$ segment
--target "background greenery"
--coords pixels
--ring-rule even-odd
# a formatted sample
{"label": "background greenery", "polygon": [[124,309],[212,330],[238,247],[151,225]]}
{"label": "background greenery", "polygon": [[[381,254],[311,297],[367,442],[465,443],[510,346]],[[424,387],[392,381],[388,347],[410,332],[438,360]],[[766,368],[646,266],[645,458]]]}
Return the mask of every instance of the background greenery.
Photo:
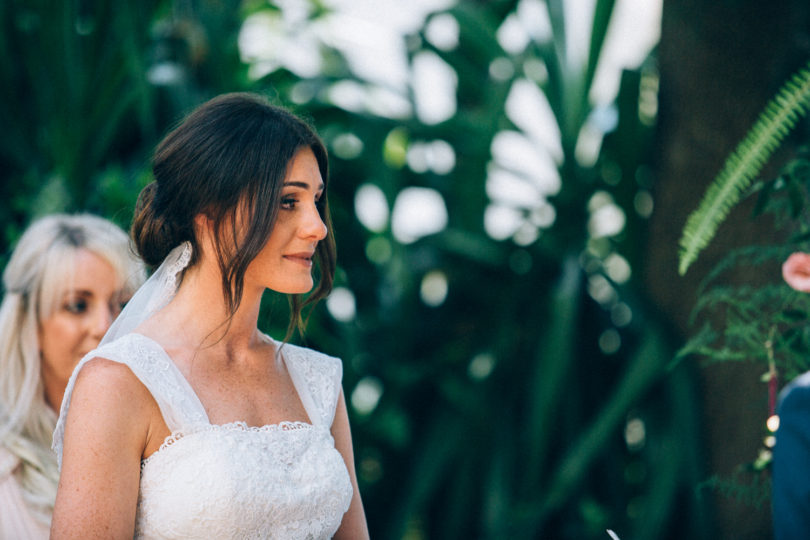
{"label": "background greenery", "polygon": [[[239,56],[236,37],[245,18],[260,11],[275,16],[280,8],[258,0],[196,0],[86,1],[6,0],[0,4],[0,86],[6,94],[0,109],[0,253],[6,253],[31,218],[53,211],[92,211],[128,226],[136,193],[150,180],[149,155],[160,136],[189,109],[215,94],[237,90],[259,91],[311,118],[332,152],[331,201],[339,250],[338,285],[352,292],[356,315],[338,321],[322,305],[312,314],[306,342],[345,360],[344,390],[350,401],[359,479],[373,538],[605,538],[608,527],[624,538],[708,538],[717,532],[709,501],[696,488],[710,474],[704,466],[699,388],[689,362],[667,371],[680,340],[652,303],[644,282],[650,215],[639,202],[656,190],[654,143],[658,73],[655,58],[624,74],[614,107],[618,120],[605,137],[595,161],[576,159],[578,137],[596,112],[588,98],[614,1],[597,0],[588,59],[582,67],[567,62],[562,0],[547,0],[553,32],[547,41],[534,40],[519,54],[501,49],[495,32],[518,5],[517,0],[465,1],[447,10],[459,24],[459,46],[446,51],[433,46],[421,30],[407,40],[410,60],[425,50],[439,55],[458,75],[457,112],[447,121],[427,126],[412,115],[394,120],[365,109],[351,112],[334,104],[328,89],[347,80],[369,89],[373,84],[355,75],[339,52],[322,46],[323,70],[306,80],[283,68],[254,80]],[[545,94],[561,132],[560,191],[548,199],[556,215],[552,225],[538,223],[536,206],[516,204],[531,235],[495,241],[484,230],[492,142],[502,130],[521,131],[506,114],[505,98],[515,80],[529,81]],[[371,232],[355,218],[355,196],[360,185],[376,184],[391,208],[402,189],[418,185],[441,193],[449,215],[446,229],[406,245],[396,240],[389,225]],[[436,140],[448,143],[457,156],[452,171],[413,170],[406,159],[409,148]],[[626,225],[612,236],[595,236],[587,225],[594,212],[608,203],[622,210]],[[438,306],[422,300],[425,276],[445,277],[449,293]],[[269,297],[264,327],[283,336],[283,308]],[[326,8],[313,0],[310,23],[324,15]],[[544,65],[544,78],[529,68]]]}

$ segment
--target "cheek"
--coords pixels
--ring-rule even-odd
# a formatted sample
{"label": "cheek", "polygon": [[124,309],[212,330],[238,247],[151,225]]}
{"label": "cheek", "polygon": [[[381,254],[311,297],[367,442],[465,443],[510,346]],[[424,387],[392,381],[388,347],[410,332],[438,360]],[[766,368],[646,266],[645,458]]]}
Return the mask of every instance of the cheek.
{"label": "cheek", "polygon": [[284,247],[286,243],[276,227],[276,229],[267,241],[265,245],[254,260],[266,269],[276,266],[283,255]]}
{"label": "cheek", "polygon": [[82,326],[79,321],[64,320],[57,315],[41,324],[39,333],[40,345],[43,361],[55,370],[72,369],[72,365],[75,361],[75,355],[81,344],[83,336]]}

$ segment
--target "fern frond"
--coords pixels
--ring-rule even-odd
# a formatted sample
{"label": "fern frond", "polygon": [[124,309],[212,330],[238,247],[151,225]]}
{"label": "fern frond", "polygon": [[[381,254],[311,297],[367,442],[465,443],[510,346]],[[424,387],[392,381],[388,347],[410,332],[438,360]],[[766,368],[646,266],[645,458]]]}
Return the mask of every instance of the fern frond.
{"label": "fern frond", "polygon": [[810,107],[810,61],[808,64],[787,81],[776,95],[768,104],[746,136],[726,161],[722,170],[715,178],[707,190],[698,208],[689,216],[680,241],[679,272],[682,276],[714,236],[718,227],[741,198],[743,193],[747,189],[789,132]]}
{"label": "fern frond", "polygon": [[721,279],[731,275],[742,267],[752,268],[768,264],[772,264],[777,260],[779,265],[794,251],[803,251],[793,244],[785,245],[774,245],[756,244],[732,250],[723,258],[715,266],[703,279],[697,288],[697,294],[700,298],[709,288],[721,283]]}
{"label": "fern frond", "polygon": [[731,497],[744,504],[756,508],[761,508],[768,501],[771,491],[771,482],[769,476],[760,474],[751,464],[746,467],[738,467],[729,477],[722,477],[716,474],[697,486],[698,492],[709,489],[715,490],[727,497]]}

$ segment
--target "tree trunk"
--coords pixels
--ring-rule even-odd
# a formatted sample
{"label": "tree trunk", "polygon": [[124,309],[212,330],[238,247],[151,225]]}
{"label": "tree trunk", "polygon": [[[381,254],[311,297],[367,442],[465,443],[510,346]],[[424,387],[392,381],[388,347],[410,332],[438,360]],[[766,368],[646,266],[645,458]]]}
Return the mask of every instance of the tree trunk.
{"label": "tree trunk", "polygon": [[[702,278],[732,247],[767,241],[775,234],[766,221],[751,221],[745,204],[735,210],[723,225],[714,241],[683,278],[677,275],[678,242],[687,214],[697,207],[699,199],[728,156],[781,84],[808,57],[808,7],[800,2],[686,0],[678,2],[664,1],[660,55],[659,131],[656,143],[657,179],[654,211],[651,223],[645,281],[654,300],[685,336],[697,330],[689,327],[688,318],[697,298],[695,289]],[[765,369],[761,364],[723,363],[701,368],[705,441],[695,442],[705,448],[707,477],[713,474],[729,476],[736,466],[753,461],[761,447],[767,411],[767,387],[759,380]],[[762,539],[771,537],[770,504],[757,509],[713,492],[718,539]],[[762,276],[738,274],[738,282],[757,282]]]}

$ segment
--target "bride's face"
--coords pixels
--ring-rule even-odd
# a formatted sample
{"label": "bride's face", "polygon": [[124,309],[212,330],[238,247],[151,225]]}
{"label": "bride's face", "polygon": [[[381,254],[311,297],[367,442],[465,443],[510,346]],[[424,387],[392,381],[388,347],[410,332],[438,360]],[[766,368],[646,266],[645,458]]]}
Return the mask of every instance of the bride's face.
{"label": "bride's face", "polygon": [[326,237],[327,230],[319,211],[319,202],[323,193],[324,186],[316,158],[310,148],[302,148],[293,158],[283,184],[280,206],[275,224],[266,244],[249,266],[245,275],[245,287],[268,288],[281,293],[297,294],[309,292],[314,284],[312,275],[313,257],[318,243]]}

